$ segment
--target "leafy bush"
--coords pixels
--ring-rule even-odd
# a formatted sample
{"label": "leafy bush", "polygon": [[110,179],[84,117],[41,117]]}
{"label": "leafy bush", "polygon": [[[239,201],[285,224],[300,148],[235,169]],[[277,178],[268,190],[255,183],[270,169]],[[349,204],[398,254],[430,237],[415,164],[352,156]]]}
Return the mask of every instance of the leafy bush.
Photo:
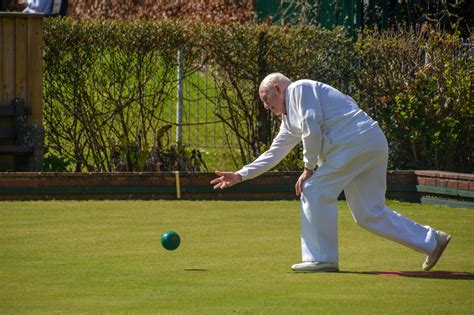
{"label": "leafy bush", "polygon": [[123,20],[124,19],[159,19],[168,18],[179,19],[187,21],[193,20],[206,21],[210,21],[222,23],[237,22],[245,22],[252,21],[255,16],[253,9],[253,2],[249,0],[230,1],[224,0],[207,0],[203,1],[185,0],[123,0],[119,1],[109,0],[96,1],[92,0],[76,0],[69,3],[68,15],[76,18],[85,19],[103,18]]}
{"label": "leafy bush", "polygon": [[72,165],[73,167],[73,161],[70,160],[70,159],[47,152],[44,156],[43,167],[43,171],[48,172],[64,172],[71,171]]}
{"label": "leafy bush", "polygon": [[362,106],[377,119],[386,133],[391,145],[390,163],[392,168],[427,169],[462,171],[473,171],[473,127],[474,115],[472,81],[474,70],[473,56],[463,53],[459,36],[432,30],[426,26],[422,30],[402,31],[367,31],[360,36],[355,48],[360,58],[360,66],[358,70],[358,98]]}
{"label": "leafy bush", "polygon": [[[180,24],[172,22],[154,23],[149,22],[129,23],[97,21],[81,22],[65,19],[50,19],[46,25],[45,36],[46,43],[45,54],[45,116],[48,147],[59,155],[75,161],[75,171],[112,171],[117,170],[140,171],[164,166],[149,166],[155,153],[170,154],[183,153],[187,151],[170,149],[166,143],[166,122],[161,120],[164,103],[174,88],[176,77],[176,55],[178,47],[182,47],[187,60],[193,60],[184,29]],[[184,166],[190,161],[183,161],[177,165]],[[180,170],[199,167],[202,165],[194,165]],[[192,66],[186,66],[186,71],[192,71]],[[186,159],[186,155],[182,154],[177,158]],[[127,161],[122,163],[116,159]]]}

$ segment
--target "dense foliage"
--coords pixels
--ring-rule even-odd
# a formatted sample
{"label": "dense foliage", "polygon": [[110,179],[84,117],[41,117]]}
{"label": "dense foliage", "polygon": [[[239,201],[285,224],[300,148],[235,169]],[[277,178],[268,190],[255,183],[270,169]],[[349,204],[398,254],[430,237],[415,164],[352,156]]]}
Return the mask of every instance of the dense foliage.
{"label": "dense foliage", "polygon": [[[81,22],[70,20],[51,20],[46,29],[45,66],[45,118],[49,150],[74,162],[74,171],[152,171],[177,169],[189,171],[201,170],[202,165],[198,152],[181,147],[170,146],[167,131],[172,126],[162,120],[163,105],[174,89],[177,47],[182,47],[188,60],[193,60],[186,49],[188,44],[181,26],[176,23],[135,23]],[[184,67],[191,72],[192,65]]]}
{"label": "dense foliage", "polygon": [[369,113],[379,121],[391,144],[391,167],[414,169],[429,169],[463,171],[473,171],[473,156],[474,88],[473,81],[474,69],[473,54],[463,50],[458,36],[434,31],[426,27],[417,32],[393,31],[380,32],[368,31],[360,37],[355,46],[356,52],[360,60],[357,78],[357,97]]}
{"label": "dense foliage", "polygon": [[161,19],[166,18],[179,19],[187,21],[194,20],[219,22],[220,23],[245,22],[254,20],[253,3],[251,0],[239,0],[235,1],[221,0],[177,0],[173,1],[167,0],[124,0],[120,1],[108,0],[99,1],[89,0],[77,0],[70,1],[68,15],[80,19],[102,18],[123,20],[124,19]]}
{"label": "dense foliage", "polygon": [[[227,126],[226,133],[237,140],[239,151],[235,165],[249,162],[269,146],[278,128],[279,121],[264,111],[256,90],[261,79],[270,72],[279,71],[293,79],[308,78],[323,81],[353,96],[384,128],[391,144],[391,167],[469,171],[473,169],[472,126],[474,119],[472,82],[473,57],[461,51],[459,37],[441,32],[421,31],[364,32],[355,43],[342,29],[325,30],[310,26],[288,27],[247,24],[178,23],[169,21],[151,22],[74,21],[67,19],[52,19],[47,22],[45,33],[45,112],[48,146],[51,153],[73,161],[75,170],[103,171],[126,170],[201,170],[204,166],[198,150],[172,147],[168,134],[171,123],[163,117],[164,104],[175,95],[177,52],[179,47],[185,56],[184,76],[204,69],[214,77],[219,95],[201,95],[218,105],[215,115]],[[287,170],[299,168],[298,147],[280,167]]]}

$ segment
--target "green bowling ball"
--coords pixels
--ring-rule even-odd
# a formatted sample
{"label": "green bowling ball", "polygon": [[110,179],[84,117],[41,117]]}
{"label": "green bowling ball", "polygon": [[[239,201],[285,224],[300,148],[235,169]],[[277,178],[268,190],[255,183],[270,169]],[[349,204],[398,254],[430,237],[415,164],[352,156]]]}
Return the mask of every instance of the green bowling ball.
{"label": "green bowling ball", "polygon": [[172,231],[166,231],[161,237],[161,243],[164,248],[168,250],[174,250],[178,248],[180,244],[180,237],[176,232]]}

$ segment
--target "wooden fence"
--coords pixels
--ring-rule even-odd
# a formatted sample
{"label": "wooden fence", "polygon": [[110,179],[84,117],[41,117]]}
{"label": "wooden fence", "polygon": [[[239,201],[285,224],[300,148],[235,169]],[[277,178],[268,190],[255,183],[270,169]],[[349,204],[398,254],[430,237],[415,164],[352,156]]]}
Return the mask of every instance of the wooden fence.
{"label": "wooden fence", "polygon": [[43,94],[42,90],[43,68],[43,15],[37,14],[9,13],[3,11],[0,15],[0,157],[0,171],[27,170],[41,170],[44,132],[42,122]]}

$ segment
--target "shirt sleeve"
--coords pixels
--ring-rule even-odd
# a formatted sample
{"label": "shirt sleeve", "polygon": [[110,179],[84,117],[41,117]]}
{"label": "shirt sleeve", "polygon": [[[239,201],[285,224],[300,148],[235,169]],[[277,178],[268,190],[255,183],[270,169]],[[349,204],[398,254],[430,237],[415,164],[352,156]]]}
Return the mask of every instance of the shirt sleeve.
{"label": "shirt sleeve", "polygon": [[299,143],[301,139],[296,135],[288,131],[283,122],[282,123],[279,132],[273,141],[269,149],[260,155],[256,160],[240,169],[237,173],[241,175],[242,180],[252,179],[262,174],[275,166],[293,149],[295,145]]}
{"label": "shirt sleeve", "polygon": [[321,124],[323,119],[321,105],[317,94],[316,87],[309,85],[300,85],[294,88],[294,94],[295,102],[298,106],[301,119],[301,128],[302,132],[301,139],[303,146],[303,161],[306,169],[314,170],[317,164],[319,154],[321,153],[322,139]]}

